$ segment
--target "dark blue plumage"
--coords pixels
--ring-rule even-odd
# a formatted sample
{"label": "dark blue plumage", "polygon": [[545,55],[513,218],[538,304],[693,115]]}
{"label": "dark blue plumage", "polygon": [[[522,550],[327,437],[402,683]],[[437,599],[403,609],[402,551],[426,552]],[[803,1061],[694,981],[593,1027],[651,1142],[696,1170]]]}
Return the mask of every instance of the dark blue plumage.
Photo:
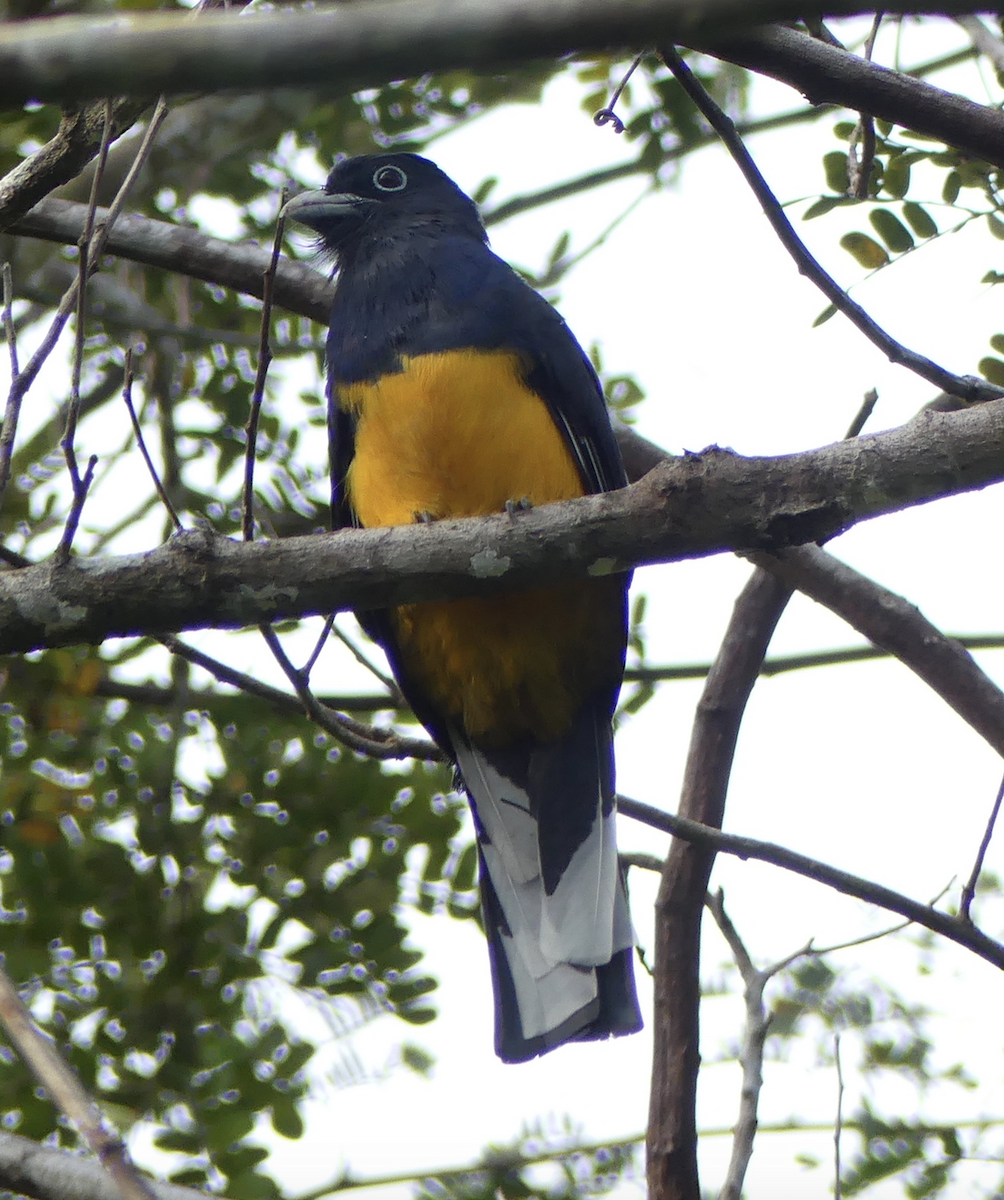
{"label": "dark blue plumage", "polygon": [[[334,521],[374,525],[494,512],[525,498],[538,504],[622,486],[625,478],[600,387],[591,365],[558,313],[490,250],[476,207],[434,164],[413,154],[386,154],[347,160],[334,168],[324,190],[291,200],[289,214],[314,229],[340,267],[327,344]],[[359,617],[382,645],[415,712],[456,763],[472,804],[482,864],[481,887],[496,997],[496,1048],[504,1060],[520,1061],[574,1038],[603,1037],[640,1028],[631,964],[632,936],[614,840],[614,769],[610,723],[624,663],[627,576],[611,576],[502,596],[410,606]]]}

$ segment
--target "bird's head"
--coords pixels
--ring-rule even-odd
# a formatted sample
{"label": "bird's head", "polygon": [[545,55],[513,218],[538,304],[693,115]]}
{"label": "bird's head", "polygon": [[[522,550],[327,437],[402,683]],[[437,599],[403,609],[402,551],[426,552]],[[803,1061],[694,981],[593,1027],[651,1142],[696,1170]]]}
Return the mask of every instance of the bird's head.
{"label": "bird's head", "polygon": [[459,233],[486,241],[484,228],[474,202],[443,172],[429,160],[409,152],[357,156],[338,163],[330,173],[323,189],[299,194],[287,203],[282,214],[317,232],[322,249],[340,257],[369,235],[392,236],[426,231]]}

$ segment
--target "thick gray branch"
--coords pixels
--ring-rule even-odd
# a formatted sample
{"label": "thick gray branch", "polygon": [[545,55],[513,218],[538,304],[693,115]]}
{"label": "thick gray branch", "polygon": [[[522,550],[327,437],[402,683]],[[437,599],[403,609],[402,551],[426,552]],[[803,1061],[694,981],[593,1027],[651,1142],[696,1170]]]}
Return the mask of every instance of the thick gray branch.
{"label": "thick gray branch", "polygon": [[[108,17],[56,17],[7,26],[0,50],[0,105],[17,106],[31,99],[62,100],[118,95],[147,96],[164,93],[323,86],[341,94],[394,79],[454,68],[490,68],[535,57],[552,57],[572,51],[600,51],[710,35],[727,22],[738,24],[807,15],[806,6],[789,0],[547,0],[373,0],[306,12],[158,14],[118,12]],[[886,12],[968,12],[971,3],[924,3],[887,7]],[[831,0],[813,11],[837,15],[868,11],[868,5],[850,0]]]}
{"label": "thick gray branch", "polygon": [[620,571],[639,565],[741,549],[776,549],[829,537],[861,520],[1004,479],[1004,403],[1003,399],[956,413],[926,412],[900,429],[803,453],[769,458],[744,458],[718,447],[665,462],[625,490],[542,507],[523,514],[382,529],[358,530],[242,545],[194,530],[147,554],[77,560],[59,567],[50,562],[0,573],[0,653],[22,652],[37,647],[100,641],[112,635],[155,634],[205,626],[238,627],[276,619],[542,585],[562,579]]}
{"label": "thick gray branch", "polygon": [[[269,264],[270,253],[249,242],[229,242],[202,234],[193,229],[132,214],[121,214],[109,234],[105,252],[151,266],[158,267],[261,298],[264,273]],[[326,324],[334,292],[330,280],[308,266],[283,258],[278,264],[272,302],[293,312]],[[11,228],[11,232],[75,246],[84,230],[88,205],[49,197],[38,204]],[[106,218],[107,209],[99,207],[94,217],[99,224]]]}

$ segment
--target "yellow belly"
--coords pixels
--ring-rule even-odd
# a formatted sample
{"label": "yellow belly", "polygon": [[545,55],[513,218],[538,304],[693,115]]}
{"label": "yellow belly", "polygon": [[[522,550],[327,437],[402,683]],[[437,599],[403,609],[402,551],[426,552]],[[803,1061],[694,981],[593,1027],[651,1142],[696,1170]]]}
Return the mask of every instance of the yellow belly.
{"label": "yellow belly", "polygon": [[[435,519],[499,513],[509,501],[529,500],[534,505],[581,496],[584,489],[574,460],[541,398],[525,385],[519,356],[508,352],[455,351],[404,359],[403,370],[372,383],[341,386],[338,402],[356,417],[355,453],[347,478],[347,496],[362,526],[408,524],[426,513]],[[573,583],[498,596],[404,606],[392,612],[402,662],[412,685],[419,687],[437,712],[456,723],[478,744],[501,745],[527,737],[545,741],[563,734],[586,695],[617,680],[622,635],[620,584],[616,579]]]}

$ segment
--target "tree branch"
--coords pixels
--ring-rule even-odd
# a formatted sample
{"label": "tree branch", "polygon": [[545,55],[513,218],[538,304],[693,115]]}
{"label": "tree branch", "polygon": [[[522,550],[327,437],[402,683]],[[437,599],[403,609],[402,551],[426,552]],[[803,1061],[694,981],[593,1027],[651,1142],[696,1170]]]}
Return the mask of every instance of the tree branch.
{"label": "tree branch", "polygon": [[[546,4],[523,0],[382,0],[366,4],[343,4],[313,11],[230,13],[117,13],[108,17],[56,17],[11,24],[0,47],[0,105],[13,108],[33,99],[50,100],[188,92],[210,93],[234,88],[323,87],[340,95],[389,81],[452,68],[495,69],[507,63],[573,52],[606,51],[685,39],[708,40],[726,24],[800,17],[814,11],[838,15],[869,11],[865,4],[851,0],[832,0],[814,10],[792,0],[556,0]],[[971,4],[955,0],[886,6],[885,12],[971,12]]]}
{"label": "tree branch", "polygon": [[883,886],[777,844],[728,833],[670,813],[636,800],[620,796],[617,801],[620,814],[694,844],[742,858],[766,862],[826,885],[842,893],[895,913],[962,946],[999,969],[1004,970],[1004,944],[988,937],[968,921],[936,909]]}
{"label": "tree branch", "polygon": [[[715,851],[707,846],[675,839],[671,845],[656,901],[653,1074],[647,1140],[648,1183],[651,1200],[700,1200],[697,1160],[696,1093],[699,1064],[700,938],[703,908]],[[776,624],[790,596],[792,589],[762,570],[756,570],[738,598],[726,633],[699,702],[689,749],[680,804],[680,815],[703,826],[718,827],[722,822],[736,739],[745,708]]]}
{"label": "tree branch", "polygon": [[0,573],[0,654],[144,633],[152,635],[205,626],[238,627],[279,619],[514,589],[730,550],[783,547],[827,538],[859,521],[999,480],[1004,474],[1004,400],[953,413],[926,412],[899,429],[794,455],[747,459],[717,448],[663,462],[641,480],[620,491],[540,507],[520,515],[437,522],[430,525],[357,530],[241,545],[204,530],[190,530],[148,553],[40,564]]}
{"label": "tree branch", "polygon": [[[33,1197],[37,1200],[121,1200],[121,1193],[100,1163],[66,1150],[44,1147],[28,1138],[0,1131],[0,1187],[17,1194]],[[207,1193],[171,1184],[144,1180],[156,1200],[212,1200]]]}
{"label": "tree branch", "polygon": [[[73,179],[97,153],[101,145],[105,128],[105,103],[65,111],[55,136],[37,151],[25,159],[0,180],[0,230],[4,229],[55,188]],[[133,124],[150,102],[146,99],[117,101],[111,107],[111,138],[116,139]]]}
{"label": "tree branch", "polygon": [[[107,235],[104,252],[263,298],[263,279],[270,262],[270,252],[248,242],[229,242],[202,234],[193,229],[132,214],[121,214]],[[273,295],[274,303],[290,311],[326,324],[334,291],[330,279],[310,267],[282,257],[278,262]],[[70,245],[76,244],[85,229],[87,204],[50,198],[39,203],[13,226],[11,232]],[[109,210],[98,207],[94,218],[99,225],[106,221]]]}
{"label": "tree branch", "polygon": [[[982,105],[906,75],[883,67],[790,28],[780,25],[758,28],[743,34],[686,40],[686,44],[762,74],[766,74],[797,89],[812,103],[835,103],[925,133],[991,163],[1004,166],[1004,115],[996,108]],[[904,11],[883,5],[883,12]],[[952,11],[951,5],[940,10]]]}

